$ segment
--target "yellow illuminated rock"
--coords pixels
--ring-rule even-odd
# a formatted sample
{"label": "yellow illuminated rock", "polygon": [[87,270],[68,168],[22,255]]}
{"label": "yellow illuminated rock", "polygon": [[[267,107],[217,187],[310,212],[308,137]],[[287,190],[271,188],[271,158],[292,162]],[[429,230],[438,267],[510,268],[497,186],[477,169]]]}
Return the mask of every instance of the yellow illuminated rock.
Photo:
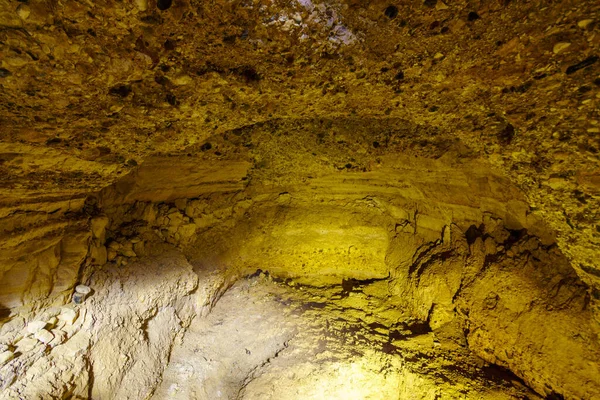
{"label": "yellow illuminated rock", "polygon": [[[0,399],[299,399],[600,399],[600,167],[597,106],[600,95],[600,47],[597,2],[485,2],[313,0],[282,2],[166,0],[123,2],[0,1]],[[77,284],[92,288],[85,297],[74,292]]]}

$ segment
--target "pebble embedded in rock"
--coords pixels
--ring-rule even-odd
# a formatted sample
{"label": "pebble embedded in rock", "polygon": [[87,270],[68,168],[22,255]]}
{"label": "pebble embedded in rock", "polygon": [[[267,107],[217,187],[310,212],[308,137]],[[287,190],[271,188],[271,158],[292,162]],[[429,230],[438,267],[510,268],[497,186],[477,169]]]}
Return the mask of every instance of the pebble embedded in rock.
{"label": "pebble embedded in rock", "polygon": [[580,20],[577,25],[581,28],[584,29],[586,29],[591,26],[594,21],[593,19],[583,19],[585,20]]}
{"label": "pebble embedded in rock", "polygon": [[31,11],[30,7],[26,4],[20,4],[17,8],[17,13],[21,19],[22,18],[24,20],[28,19],[31,13]]}
{"label": "pebble embedded in rock", "polygon": [[127,97],[131,92],[131,86],[127,85],[117,85],[119,86],[112,87],[109,91],[110,95],[115,95],[123,98]]}
{"label": "pebble embedded in rock", "polygon": [[176,42],[170,39],[168,39],[163,43],[163,47],[166,49],[164,50],[174,50],[176,47]]}
{"label": "pebble embedded in rock", "polygon": [[515,129],[513,125],[509,123],[498,133],[497,137],[498,137],[500,143],[507,145],[511,143],[515,135]]}
{"label": "pebble embedded in rock", "polygon": [[125,257],[129,257],[129,258],[137,256],[133,250],[131,249],[126,249],[119,253]]}
{"label": "pebble embedded in rock", "polygon": [[175,106],[179,103],[178,102],[176,96],[170,93],[166,95],[166,100],[170,105]]}
{"label": "pebble embedded in rock", "polygon": [[148,7],[148,0],[135,0],[135,3],[137,7],[140,11],[146,11]]}
{"label": "pebble embedded in rock", "polygon": [[553,52],[556,54],[558,54],[565,50],[571,46],[571,43],[565,42],[558,42],[560,43],[556,43],[553,48]]}

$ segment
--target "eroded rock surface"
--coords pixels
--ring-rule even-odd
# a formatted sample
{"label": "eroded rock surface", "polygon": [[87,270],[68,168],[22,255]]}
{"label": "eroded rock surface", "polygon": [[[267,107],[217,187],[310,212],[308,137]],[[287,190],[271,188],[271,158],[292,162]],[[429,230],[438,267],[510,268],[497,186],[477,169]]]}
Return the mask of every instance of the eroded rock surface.
{"label": "eroded rock surface", "polygon": [[[372,322],[367,301],[353,323],[377,339],[343,345],[365,347],[353,370],[337,363],[298,366],[298,393],[314,397],[320,384],[333,397],[347,377],[361,374],[382,387],[402,387],[401,397],[422,389],[423,396],[492,396],[476,375],[461,375],[460,358],[478,357],[494,367],[507,368],[540,397],[586,399],[599,397],[600,255],[599,194],[600,4],[583,1],[409,1],[394,3],[355,1],[244,2],[179,0],[92,3],[0,0],[0,382],[8,397],[148,398],[157,390],[171,348],[194,318],[196,328],[210,322],[219,298],[236,281],[260,269],[274,279],[311,288],[326,306],[314,318],[326,318],[348,307],[333,304],[362,296],[363,288],[385,286],[384,307],[402,309],[402,318]],[[451,359],[452,379],[466,379],[466,389],[452,388],[430,369],[408,368],[394,357],[407,349],[393,339],[408,320],[424,325],[438,341],[455,344],[457,351],[439,355]],[[230,376],[240,395],[287,398],[274,378],[288,367],[280,358],[249,380],[239,379],[258,358]],[[76,312],[69,303],[75,284],[88,284],[96,291]],[[390,367],[390,381],[379,381],[369,363]],[[438,371],[445,365],[435,352],[430,354]],[[353,355],[350,349],[336,345],[344,360]],[[189,332],[209,340],[201,328]]]}
{"label": "eroded rock surface", "polygon": [[506,374],[504,379],[482,360],[468,354],[465,347],[444,338],[438,338],[424,323],[413,320],[401,310],[387,303],[388,287],[386,282],[368,283],[349,291],[342,284],[318,289],[297,285],[276,284],[267,273],[259,273],[256,277],[236,283],[219,301],[207,319],[194,321],[181,345],[175,349],[161,386],[153,399],[184,398],[207,399],[371,399],[470,398],[493,399],[538,398],[520,383],[516,377]]}
{"label": "eroded rock surface", "polygon": [[89,282],[96,290],[82,306],[69,305],[59,308],[50,308],[28,319],[14,319],[3,325],[0,335],[1,344],[13,352],[13,358],[3,362],[0,371],[1,399],[96,398],[113,398],[134,399],[145,398],[153,391],[160,379],[175,339],[180,338],[194,316],[200,312],[205,299],[198,299],[194,293],[215,293],[208,279],[201,283],[207,287],[200,290],[198,279],[181,253],[166,250],[160,258],[144,259],[123,269],[109,263],[106,269],[96,272]]}

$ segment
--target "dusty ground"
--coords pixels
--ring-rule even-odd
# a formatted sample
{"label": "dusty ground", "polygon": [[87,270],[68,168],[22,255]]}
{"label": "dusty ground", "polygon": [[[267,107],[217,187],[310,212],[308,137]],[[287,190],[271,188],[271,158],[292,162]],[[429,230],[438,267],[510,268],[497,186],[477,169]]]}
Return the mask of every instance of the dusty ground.
{"label": "dusty ground", "polygon": [[530,399],[539,398],[524,387],[517,378],[470,355],[461,344],[435,334],[424,324],[410,319],[402,311],[389,306],[381,296],[386,283],[379,281],[357,288],[344,285],[319,289],[277,282],[263,275],[240,281],[224,294],[207,318],[196,318],[180,344],[174,348],[160,386],[152,399],[466,399]]}

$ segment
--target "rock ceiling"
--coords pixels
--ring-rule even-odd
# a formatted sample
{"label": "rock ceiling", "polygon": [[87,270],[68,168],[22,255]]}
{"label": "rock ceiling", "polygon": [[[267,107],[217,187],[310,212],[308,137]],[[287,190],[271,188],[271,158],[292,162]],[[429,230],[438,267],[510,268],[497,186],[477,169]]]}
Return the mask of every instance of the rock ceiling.
{"label": "rock ceiling", "polygon": [[434,1],[373,2],[348,0],[339,2],[199,1],[17,1],[0,1],[0,122],[0,159],[2,204],[31,203],[43,198],[80,198],[107,186],[142,163],[151,154],[208,150],[220,159],[232,155],[201,146],[207,138],[269,121],[298,121],[299,125],[322,119],[352,120],[354,124],[385,120],[402,125],[404,120],[417,127],[409,151],[437,153],[458,142],[505,174],[527,194],[531,206],[559,232],[559,243],[586,282],[598,277],[597,250],[599,239],[598,193],[600,189],[598,104],[600,93],[598,6],[595,2],[497,1]]}
{"label": "rock ceiling", "polygon": [[[250,0],[134,0],[0,0],[0,319],[29,302],[39,308],[66,301],[75,282],[88,279],[98,265],[126,266],[132,258],[165,252],[164,242],[178,246],[201,281],[222,279],[209,291],[211,299],[238,274],[252,272],[256,256],[277,276],[311,284],[329,285],[343,277],[351,293],[353,278],[374,283],[387,279],[397,300],[430,325],[449,323],[457,311],[473,330],[465,331],[471,350],[488,361],[508,367],[540,394],[567,393],[583,398],[597,392],[597,322],[600,316],[600,3],[591,1],[431,0],[376,1]],[[223,275],[205,272],[208,263]]]}

